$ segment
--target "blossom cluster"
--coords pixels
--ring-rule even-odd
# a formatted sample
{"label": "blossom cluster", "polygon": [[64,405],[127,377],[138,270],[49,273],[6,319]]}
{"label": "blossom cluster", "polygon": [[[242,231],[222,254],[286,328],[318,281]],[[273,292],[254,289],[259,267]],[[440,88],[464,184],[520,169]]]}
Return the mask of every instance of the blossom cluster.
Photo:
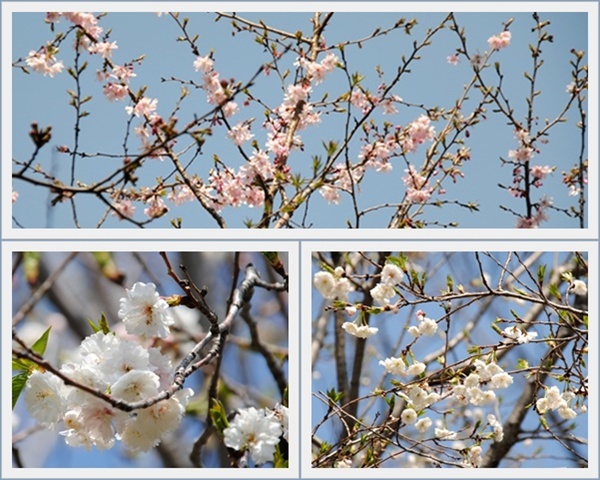
{"label": "blossom cluster", "polygon": [[[99,450],[110,449],[119,438],[126,447],[134,451],[146,451],[156,446],[164,435],[177,429],[193,391],[187,388],[177,392],[170,398],[130,412],[123,411],[102,399],[75,386],[66,386],[59,377],[48,371],[35,371],[28,379],[24,392],[25,404],[32,418],[47,428],[56,428],[61,421],[65,428],[60,432],[69,446],[90,449],[94,446]],[[142,402],[150,399],[171,385],[173,378],[173,370],[171,360],[155,347],[148,348],[137,342],[120,338],[113,332],[98,331],[84,339],[73,358],[61,367],[60,372],[78,384],[102,393],[109,393],[112,398],[131,403]],[[166,302],[158,297],[153,284],[136,283],[121,301],[120,315],[129,334],[166,336],[172,320],[166,311]]]}
{"label": "blossom cluster", "polygon": [[425,312],[422,310],[418,310],[415,315],[418,322],[418,326],[410,326],[408,329],[408,333],[414,337],[418,337],[422,335],[431,336],[435,334],[437,330],[438,326],[434,320],[427,318]]}
{"label": "blossom cluster", "polygon": [[[429,140],[433,140],[435,133],[435,129],[431,124],[431,119],[426,115],[422,115],[404,127],[397,125],[394,132],[386,135],[377,135],[375,140],[364,143],[358,155],[359,163],[348,168],[347,164],[338,164],[333,166],[332,182],[319,188],[321,195],[330,203],[339,203],[341,191],[352,192],[352,186],[359,183],[368,167],[378,172],[390,172],[394,169],[390,160],[394,157],[416,151],[418,146]],[[418,173],[412,165],[406,171],[403,181],[407,188],[406,193],[407,201],[413,203],[422,203],[427,201],[433,192],[426,177]],[[354,89],[350,98],[352,105],[365,109],[373,108],[377,101],[377,97],[368,96],[361,89]],[[386,114],[392,113],[390,105],[395,101],[401,101],[398,96],[380,103]]]}
{"label": "blossom cluster", "polygon": [[400,267],[392,263],[386,263],[383,268],[381,274],[381,280],[375,287],[370,290],[370,293],[374,300],[380,304],[384,305],[389,304],[392,298],[397,295],[395,287],[397,285],[404,279],[404,273]]}
{"label": "blossom cluster", "polygon": [[504,328],[503,335],[504,337],[516,343],[521,344],[529,343],[529,342],[537,337],[539,333],[535,332],[524,331],[516,326]]}
{"label": "blossom cluster", "polygon": [[349,293],[354,289],[350,281],[345,275],[344,267],[336,267],[333,273],[326,271],[321,271],[316,273],[313,278],[313,284],[325,299],[345,299]]}
{"label": "blossom cluster", "polygon": [[488,40],[488,44],[492,50],[498,50],[507,47],[510,43],[512,35],[510,31],[506,30],[497,35],[491,36]]}
{"label": "blossom cluster", "polygon": [[493,362],[487,363],[477,358],[472,365],[473,371],[468,375],[458,384],[452,387],[453,398],[460,404],[465,405],[469,404],[479,406],[490,404],[496,400],[496,395],[495,390],[508,388],[513,382],[512,376],[503,370],[497,363]]}
{"label": "blossom cluster", "polygon": [[236,415],[223,432],[224,444],[228,447],[241,452],[247,452],[253,462],[258,465],[273,461],[276,448],[282,438],[288,441],[288,408],[282,405],[277,405],[273,410],[265,408],[258,409],[253,407],[239,409]]}
{"label": "blossom cluster", "polygon": [[574,419],[577,415],[576,411],[569,407],[569,403],[576,395],[570,391],[566,391],[561,393],[557,386],[553,386],[545,389],[545,395],[536,401],[536,408],[541,416],[550,410],[557,411],[560,417],[567,420]]}

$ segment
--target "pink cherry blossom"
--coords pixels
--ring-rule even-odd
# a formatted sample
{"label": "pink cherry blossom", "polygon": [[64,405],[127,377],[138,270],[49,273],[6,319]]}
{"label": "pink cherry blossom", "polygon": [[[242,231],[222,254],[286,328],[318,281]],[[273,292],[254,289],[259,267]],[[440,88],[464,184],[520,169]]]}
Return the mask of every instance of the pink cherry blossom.
{"label": "pink cherry blossom", "polygon": [[421,144],[426,140],[430,140],[434,138],[435,130],[430,124],[430,118],[425,115],[421,115],[418,119],[414,121],[410,124],[407,132],[411,139],[415,144]]}
{"label": "pink cherry blossom", "polygon": [[453,54],[446,57],[447,63],[454,66],[459,65],[457,64],[461,61],[460,60],[457,54]]}
{"label": "pink cherry blossom", "polygon": [[122,220],[124,218],[133,218],[136,208],[133,204],[131,200],[127,199],[120,199],[115,202],[113,206],[117,210],[112,212],[112,214],[119,217],[119,220]]}
{"label": "pink cherry blossom", "polygon": [[328,185],[323,185],[319,190],[319,192],[326,201],[331,204],[339,204],[340,200],[340,195],[338,190],[332,186]]}
{"label": "pink cherry blossom", "polygon": [[532,176],[536,179],[541,180],[545,178],[547,174],[553,172],[555,168],[547,165],[543,166],[539,165],[535,165],[530,168],[530,172]]}
{"label": "pink cherry blossom", "polygon": [[168,208],[162,198],[158,195],[154,195],[149,198],[146,202],[147,206],[144,210],[144,214],[151,218],[158,218],[167,213],[169,209]]}
{"label": "pink cherry blossom", "polygon": [[149,116],[156,111],[158,100],[147,97],[143,97],[143,98],[139,100],[135,106],[126,106],[125,108],[128,114],[131,115],[133,114],[137,117]]}
{"label": "pink cherry blossom", "polygon": [[61,73],[64,67],[62,61],[56,61],[55,55],[52,54],[44,47],[40,52],[30,51],[28,56],[25,61],[27,65],[37,72],[52,77],[56,74]]}
{"label": "pink cherry blossom", "polygon": [[125,99],[128,94],[128,89],[126,86],[114,83],[108,82],[103,88],[103,92],[109,101],[120,100]]}
{"label": "pink cherry blossom", "polygon": [[92,44],[88,49],[89,54],[98,54],[104,58],[110,58],[112,54],[112,50],[119,48],[115,42],[99,42]]}
{"label": "pink cherry blossom", "polygon": [[250,131],[250,126],[246,123],[241,123],[232,127],[227,135],[230,139],[231,138],[236,146],[240,146],[246,141],[250,140],[254,135]]}
{"label": "pink cherry blossom", "polygon": [[129,65],[117,65],[113,67],[112,76],[117,79],[126,83],[128,83],[129,79],[137,76],[133,70],[133,66]]}
{"label": "pink cherry blossom", "polygon": [[516,150],[510,150],[508,156],[513,159],[520,162],[525,162],[530,160],[533,156],[533,148],[525,146],[521,146]]}
{"label": "pink cherry blossom", "polygon": [[508,31],[502,31],[499,35],[490,37],[488,40],[489,47],[493,50],[498,50],[507,47],[510,43],[511,37],[511,33]]}
{"label": "pink cherry blossom", "polygon": [[238,112],[238,106],[237,102],[229,101],[223,106],[222,110],[223,114],[226,118],[230,118]]}
{"label": "pink cherry blossom", "polygon": [[253,171],[262,178],[266,180],[273,178],[274,170],[274,166],[270,160],[268,154],[262,150],[258,150],[251,156],[249,164]]}
{"label": "pink cherry blossom", "polygon": [[187,184],[184,184],[179,187],[173,190],[168,194],[167,198],[171,201],[176,205],[180,205],[184,203],[189,202],[196,200],[196,196],[192,190]]}
{"label": "pink cherry blossom", "polygon": [[200,70],[204,73],[208,73],[213,70],[214,61],[207,55],[203,57],[199,55],[195,61],[194,61],[193,65],[196,71]]}

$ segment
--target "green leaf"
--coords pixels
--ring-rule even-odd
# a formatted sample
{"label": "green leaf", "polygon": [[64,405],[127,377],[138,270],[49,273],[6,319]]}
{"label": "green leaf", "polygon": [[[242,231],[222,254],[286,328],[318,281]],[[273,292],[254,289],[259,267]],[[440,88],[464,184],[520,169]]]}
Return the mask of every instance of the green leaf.
{"label": "green leaf", "polygon": [[517,369],[522,370],[529,368],[529,364],[527,360],[520,358],[517,362]]}
{"label": "green leaf", "polygon": [[99,322],[99,326],[101,330],[105,335],[109,333],[110,333],[110,327],[109,327],[107,319],[104,313],[102,311],[101,316]]}
{"label": "green leaf", "polygon": [[343,392],[338,392],[334,389],[332,388],[328,390],[327,390],[326,394],[329,399],[334,403],[336,404],[341,400],[343,396]]}
{"label": "green leaf", "polygon": [[22,372],[12,377],[12,408],[13,410],[23,389],[30,374],[26,372]]}
{"label": "green leaf", "polygon": [[280,450],[279,445],[277,445],[275,449],[273,464],[274,462],[274,468],[288,468],[288,461],[282,454]]}
{"label": "green leaf", "polygon": [[24,274],[29,285],[35,285],[39,277],[40,269],[40,259],[41,255],[37,252],[24,252],[23,257],[23,268]]}
{"label": "green leaf", "polygon": [[32,367],[36,364],[26,359],[13,358],[12,363],[12,370],[15,371],[24,371],[26,372],[31,371]]}
{"label": "green leaf", "polygon": [[216,429],[221,437],[224,429],[228,427],[229,423],[227,417],[223,404],[217,399],[213,399],[211,408],[210,413],[211,420]]}
{"label": "green leaf", "polygon": [[407,257],[401,254],[399,257],[393,256],[387,256],[386,259],[386,263],[391,263],[397,266],[405,272],[406,272],[406,267]]}
{"label": "green leaf", "polygon": [[562,301],[562,296],[557,285],[555,284],[552,284],[548,285],[548,290],[550,295],[553,296],[560,301]]}
{"label": "green leaf", "polygon": [[39,355],[43,356],[45,352],[47,345],[49,334],[52,327],[48,327],[48,328],[42,335],[33,345],[30,349]]}
{"label": "green leaf", "polygon": [[448,292],[453,292],[454,285],[452,276],[449,274],[448,273],[446,281],[447,283]]}
{"label": "green leaf", "polygon": [[545,275],[546,266],[547,265],[543,264],[539,266],[537,274],[538,280],[539,285],[542,286],[543,284],[544,279]]}
{"label": "green leaf", "polygon": [[101,328],[95,324],[92,320],[88,319],[88,323],[92,329],[93,333],[97,333],[102,330],[101,329]]}
{"label": "green leaf", "polygon": [[102,312],[97,324],[93,321],[89,319],[87,320],[94,333],[103,332],[101,333],[107,334],[111,332],[107,319],[104,313],[105,312]]}

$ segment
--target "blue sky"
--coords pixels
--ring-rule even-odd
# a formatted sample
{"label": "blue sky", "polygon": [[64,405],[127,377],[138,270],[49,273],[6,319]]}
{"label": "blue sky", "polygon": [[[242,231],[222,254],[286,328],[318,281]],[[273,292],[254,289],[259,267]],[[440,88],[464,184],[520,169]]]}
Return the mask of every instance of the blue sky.
{"label": "blue sky", "polygon": [[[499,208],[499,203],[523,213],[523,201],[517,201],[497,187],[498,183],[511,184],[511,168],[500,164],[499,158],[517,146],[511,129],[503,118],[489,114],[487,120],[470,131],[471,160],[464,168],[465,179],[446,184],[447,193],[439,199],[479,202],[481,211],[475,214],[451,205],[441,209],[428,208],[425,219],[445,223],[456,220],[462,228],[513,227],[516,219]],[[146,95],[159,99],[158,114],[169,116],[181,91],[175,82],[160,82],[161,77],[202,80],[192,66],[194,58],[186,44],[174,40],[180,33],[169,16],[110,13],[99,22],[105,29],[112,28],[111,39],[119,43],[112,59],[119,64],[146,53],[146,57],[131,85],[136,89],[147,84]],[[28,135],[32,121],[53,126],[53,138],[38,157],[44,168],[67,180],[70,161],[54,147],[73,144],[73,109],[67,106],[66,90],[74,87],[72,79],[64,73],[53,79],[36,74],[26,75],[13,68],[13,157],[20,160],[28,159],[33,147]],[[392,26],[399,16],[419,19],[410,37],[398,31],[364,44],[363,49],[347,47],[346,53],[351,72],[358,71],[365,76],[364,87],[375,91],[379,82],[375,69],[379,65],[386,81],[392,78],[402,55],[410,51],[412,41],[421,39],[426,29],[438,25],[446,13],[336,13],[324,35],[328,44],[369,35],[376,27]],[[457,21],[465,27],[470,52],[487,50],[487,38],[502,31],[502,23],[512,17],[512,43],[493,57],[502,64],[505,87],[518,119],[524,120],[529,85],[522,73],[532,67],[528,44],[535,41],[530,13],[456,13]],[[472,75],[465,59],[456,67],[446,64],[446,59],[458,46],[457,36],[447,29],[439,33],[393,92],[409,103],[450,108]],[[587,50],[587,14],[577,13],[542,13],[541,18],[550,20],[554,42],[545,46],[536,112],[542,124],[545,118],[554,118],[567,99],[566,86],[570,81],[570,49]],[[241,33],[233,37],[227,19],[215,23],[213,14],[190,14],[190,32],[199,34],[198,45],[202,54],[214,51],[215,65],[221,76],[245,82],[267,58],[251,35]],[[82,120],[81,151],[121,154],[127,116],[122,102],[108,103],[101,93],[101,84],[93,79],[100,62],[93,56],[82,89],[93,97],[88,106],[92,115]],[[559,166],[545,182],[543,192],[554,198],[556,206],[567,208],[575,202],[561,182],[561,171],[570,169],[577,161],[579,135],[572,110],[567,116],[569,121],[556,127],[533,163]],[[17,182],[13,185],[20,195],[12,214],[23,227],[73,227],[72,211],[67,202],[50,209],[47,191]],[[294,172],[309,172],[313,155],[324,155],[322,141],[341,141],[341,117],[329,114],[319,125],[300,132],[305,145],[304,152],[293,152],[288,162]],[[370,172],[362,184],[358,202],[359,208],[400,200],[404,187],[401,179],[405,165],[397,162],[390,174]],[[13,18],[13,60],[23,57],[53,37],[41,14],[16,14]],[[216,153],[228,165],[239,167],[242,161],[223,129],[216,127],[201,156],[189,169],[205,176]],[[340,206],[330,205],[317,194],[310,201],[306,225],[345,228],[347,220],[352,218],[352,209],[347,197]],[[242,16],[294,32],[298,30],[310,31],[309,13],[249,13]],[[182,217],[186,227],[213,227],[217,225],[195,203],[172,208],[171,212],[150,226],[168,228],[171,218]],[[95,156],[77,161],[77,178],[90,182],[118,167],[121,160]],[[274,108],[282,99],[281,85],[273,75],[259,77],[252,92]],[[104,210],[95,199],[77,198],[78,219],[83,227],[95,227]],[[193,91],[178,113],[181,124],[209,110],[203,92]],[[332,73],[323,84],[314,87],[313,100],[328,92],[331,100],[345,90],[345,76],[341,70]],[[151,161],[146,163],[139,185],[151,185],[158,175],[165,177],[172,171],[167,162]],[[263,149],[267,133],[259,128],[263,110],[253,105],[243,109],[233,120],[256,118],[252,130]],[[242,207],[222,212],[230,226],[243,227],[244,219],[259,217],[259,210]],[[377,123],[387,120],[404,126],[422,113],[418,108],[402,107],[396,116],[373,116]],[[553,211],[543,227],[577,228],[579,222]],[[388,225],[390,210],[366,215],[361,226],[375,228]],[[67,66],[72,63],[71,38],[64,43],[59,56]],[[131,224],[109,217],[104,227],[131,228]],[[418,168],[423,161],[423,149],[408,158]],[[355,160],[361,146],[356,142],[350,150]],[[143,206],[139,204],[135,219],[144,220]],[[286,67],[293,68],[291,55],[282,61]],[[483,73],[486,79],[493,79],[491,68]],[[56,29],[64,29],[67,21],[61,20]],[[300,220],[303,210],[293,218]]]}

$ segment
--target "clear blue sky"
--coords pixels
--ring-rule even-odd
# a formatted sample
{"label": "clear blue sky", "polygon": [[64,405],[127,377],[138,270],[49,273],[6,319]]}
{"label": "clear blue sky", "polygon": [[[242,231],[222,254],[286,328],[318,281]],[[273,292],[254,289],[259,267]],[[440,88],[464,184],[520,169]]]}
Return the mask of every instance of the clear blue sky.
{"label": "clear blue sky", "polygon": [[[454,185],[446,184],[447,194],[441,199],[479,202],[482,212],[473,214],[456,207],[431,210],[425,218],[442,222],[458,221],[461,227],[513,227],[516,218],[498,208],[499,203],[523,212],[522,202],[517,202],[495,185],[512,181],[510,167],[501,167],[498,159],[516,146],[512,130],[503,119],[488,115],[488,120],[470,132],[471,161],[464,167],[465,178]],[[192,69],[193,55],[185,44],[174,41],[180,33],[170,17],[151,14],[109,14],[99,22],[105,29],[113,28],[111,39],[119,43],[112,59],[119,64],[145,53],[147,57],[132,83],[134,89],[148,84],[147,96],[159,98],[158,111],[165,118],[172,110],[179,93],[179,85],[159,82],[161,77],[201,80],[200,74]],[[67,104],[66,90],[74,88],[73,80],[64,73],[53,79],[34,73],[27,75],[13,69],[13,156],[20,160],[28,159],[33,147],[28,135],[31,122],[53,126],[53,141],[43,149],[39,158],[44,167],[67,180],[71,160],[55,151],[57,145],[72,145],[74,112]],[[364,86],[374,91],[379,83],[374,67],[381,66],[386,80],[392,79],[402,54],[409,52],[411,43],[444,18],[444,13],[410,14],[336,13],[324,36],[328,44],[369,35],[376,27],[390,26],[401,16],[419,19],[411,37],[398,32],[346,51],[351,72],[360,71],[365,77]],[[494,56],[502,64],[506,89],[519,119],[524,119],[528,87],[523,72],[532,66],[527,45],[534,41],[531,14],[490,13],[486,14],[457,13],[458,22],[465,27],[471,52],[488,50],[487,38],[502,31],[502,23],[513,16],[511,45]],[[394,92],[408,102],[450,108],[472,75],[465,61],[455,67],[447,64],[446,59],[458,46],[458,38],[447,29],[438,34]],[[571,81],[568,63],[571,49],[587,50],[587,14],[543,13],[540,17],[550,20],[554,43],[546,44],[539,86],[542,93],[535,109],[540,119],[553,118],[566,99],[565,86]],[[190,32],[200,34],[198,44],[202,55],[214,50],[215,66],[222,76],[245,82],[267,58],[251,35],[242,33],[233,37],[227,19],[215,24],[213,14],[190,14]],[[92,114],[82,121],[81,151],[120,154],[127,116],[122,102],[108,103],[101,93],[101,84],[93,79],[100,60],[92,56],[82,92],[94,96],[88,107]],[[555,205],[566,208],[574,203],[573,197],[567,197],[560,173],[577,162],[578,136],[573,111],[568,115],[570,122],[558,126],[533,163],[559,166],[545,182],[544,191],[555,199]],[[49,209],[47,191],[17,182],[13,185],[20,195],[12,213],[23,227],[73,227],[72,212],[67,203]],[[308,172],[313,154],[324,154],[322,141],[341,141],[341,118],[330,114],[321,124],[301,132],[306,150],[293,152],[288,162],[294,171]],[[404,165],[397,161],[391,174],[368,173],[357,202],[361,208],[401,198]],[[23,57],[53,37],[41,14],[16,14],[13,26],[13,60]],[[344,227],[353,214],[347,197],[344,206],[329,206],[317,193],[310,202],[308,221],[316,227]],[[203,156],[190,169],[205,176],[215,154],[234,167],[242,161],[222,128],[215,128],[214,136],[207,141]],[[172,217],[182,217],[186,227],[213,227],[217,226],[195,203],[175,208],[151,227],[168,227]],[[310,31],[309,13],[243,14],[288,31]],[[91,158],[77,161],[77,178],[90,182],[120,165],[120,159]],[[258,78],[253,93],[275,108],[283,96],[275,75]],[[204,92],[194,91],[178,114],[181,125],[208,110]],[[77,202],[81,226],[94,227],[103,209],[96,200],[81,197]],[[327,91],[331,100],[345,89],[344,72],[336,71],[322,84],[314,87],[313,101]],[[155,176],[167,176],[172,170],[167,162],[147,161],[139,184],[152,185]],[[233,121],[256,117],[252,130],[263,149],[267,133],[259,128],[263,110],[254,106],[242,109]],[[257,218],[258,211],[245,207],[222,212],[230,226],[242,227],[244,218]],[[386,120],[405,125],[422,113],[418,109],[403,107],[396,116],[374,117],[377,122]],[[577,221],[553,211],[543,227],[577,227]],[[387,225],[390,211],[365,216],[362,227],[381,227]],[[59,55],[66,65],[72,64],[72,39],[68,39]],[[131,224],[110,218],[104,226],[131,228]],[[409,157],[417,168],[423,163],[423,149]],[[355,160],[360,148],[356,142],[351,151]],[[135,219],[145,219],[139,204]],[[67,23],[63,18],[56,29],[63,30]],[[283,63],[293,69],[290,57]],[[484,73],[491,79],[491,68]]]}

